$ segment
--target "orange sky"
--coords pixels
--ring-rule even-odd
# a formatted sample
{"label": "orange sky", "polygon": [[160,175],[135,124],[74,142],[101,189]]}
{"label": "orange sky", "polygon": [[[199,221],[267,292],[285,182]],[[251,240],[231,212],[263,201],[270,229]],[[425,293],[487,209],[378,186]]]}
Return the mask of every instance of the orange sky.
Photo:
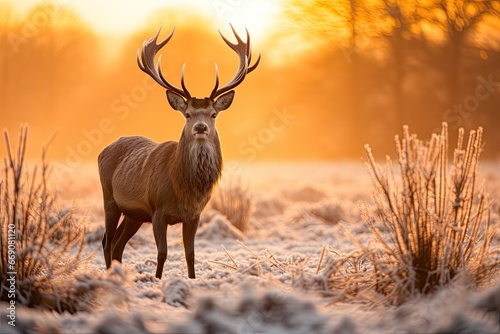
{"label": "orange sky", "polygon": [[[14,81],[23,82],[22,78],[6,72],[8,93],[14,102],[8,110],[5,120],[11,136],[15,137],[17,121],[30,123],[30,140],[37,142],[50,136],[54,129],[60,129],[57,138],[51,148],[52,156],[67,158],[80,144],[88,141],[88,131],[100,130],[100,120],[109,116],[118,99],[123,105],[124,95],[135,93],[138,85],[142,85],[147,76],[138,70],[134,60],[135,52],[145,38],[151,37],[159,25],[164,25],[160,38],[164,38],[176,23],[177,29],[174,38],[166,49],[163,64],[167,77],[177,85],[182,63],[176,63],[177,58],[187,63],[186,72],[187,85],[195,96],[206,94],[214,79],[214,62],[218,63],[222,81],[230,79],[236,67],[236,59],[217,34],[217,29],[234,41],[228,25],[232,23],[241,35],[246,27],[251,34],[254,57],[261,49],[266,48],[261,68],[269,65],[273,57],[270,49],[265,46],[265,38],[280,27],[276,24],[284,0],[257,0],[253,1],[233,0],[175,0],[171,1],[113,0],[108,1],[86,0],[18,1],[3,1],[14,9],[16,15],[23,20],[20,27],[21,34],[31,21],[42,20],[46,17],[43,7],[34,11],[35,6],[49,3],[51,18],[59,19],[58,13],[72,11],[97,33],[106,37],[101,43],[106,43],[96,56],[101,60],[110,53],[116,53],[105,64],[108,70],[117,67],[117,63],[127,61],[121,68],[121,79],[111,72],[107,77],[106,91],[93,87],[82,95],[74,92],[66,93],[54,93],[50,86],[59,91],[61,87],[76,87],[69,74],[63,74],[65,70],[59,64],[38,62],[36,66],[43,74],[37,74],[42,83],[48,74],[52,77],[48,90],[41,89],[35,97],[22,86],[22,90],[14,88]],[[141,134],[159,141],[177,138],[182,126],[182,117],[169,109],[162,89],[156,89],[143,101],[130,114],[138,118],[121,122],[114,120],[112,133],[108,133],[84,155],[85,159],[93,160],[103,146],[121,135]],[[257,130],[241,131],[238,127],[266,125],[273,118],[275,109],[285,107],[269,105],[269,96],[255,119],[234,126],[234,120],[240,119],[242,111],[250,108],[245,102],[259,81],[258,76],[266,77],[263,68],[239,89],[232,113],[224,116],[219,123],[220,129],[228,128],[237,134],[231,137],[231,131],[222,131],[235,142],[233,151],[238,149],[238,142],[246,143],[247,137]],[[90,54],[91,48],[78,50],[71,46],[72,51],[66,49],[54,52],[64,54],[72,53],[76,65],[79,58],[89,56],[90,63],[97,64]],[[191,39],[182,37],[190,34],[193,28],[201,30],[206,37],[200,42],[200,38]],[[71,33],[75,43],[85,43],[85,36],[80,37],[77,33]],[[40,33],[47,22],[33,22]],[[135,76],[127,85],[121,87],[120,82],[126,81],[125,76]],[[38,150],[39,144],[31,144],[31,156]],[[182,20],[202,17],[198,24]],[[96,67],[82,73],[100,72]],[[33,40],[29,39],[29,47],[37,48]],[[28,46],[21,37],[19,47]],[[87,106],[88,100],[97,100],[95,104]],[[202,82],[202,90],[198,93],[197,86]],[[75,22],[76,29],[81,28],[81,23]],[[31,70],[25,69],[24,77]],[[73,106],[68,113],[66,106]],[[282,56],[278,62],[284,63]],[[61,72],[58,77],[54,72]],[[71,83],[63,83],[66,79]],[[156,117],[156,122],[150,123]]]}
{"label": "orange sky", "polygon": [[[282,22],[278,17],[291,1],[291,0],[193,0],[108,0],[104,1],[98,0],[0,0],[0,4],[6,3],[14,8],[21,17],[38,4],[46,3],[53,4],[56,9],[61,8],[72,10],[87,24],[99,34],[114,39],[107,47],[108,52],[105,56],[112,61],[116,53],[120,52],[126,37],[147,26],[159,11],[164,12],[165,9],[172,9],[172,12],[183,12],[188,18],[194,15],[203,17],[214,26],[202,28],[218,30],[230,35],[229,22],[240,32],[246,28],[251,32],[253,46],[258,47],[266,42],[273,43],[268,39],[277,32],[283,31]],[[290,35],[282,41],[286,46],[279,46],[266,54],[267,60],[279,66],[284,64],[284,54],[300,53],[308,48],[303,44],[303,40]],[[174,23],[182,26],[182,17]],[[162,21],[165,29],[171,29],[166,25],[171,23]]]}
{"label": "orange sky", "polygon": [[[293,0],[126,0],[96,0],[0,1],[2,36],[8,41],[1,46],[9,48],[0,54],[2,96],[0,128],[6,127],[14,138],[20,122],[29,122],[31,155],[36,158],[39,146],[56,129],[60,129],[51,149],[51,157],[67,159],[79,148],[83,160],[94,160],[102,147],[122,135],[143,135],[158,141],[177,139],[182,128],[183,117],[169,108],[163,88],[147,84],[148,77],[137,68],[135,54],[145,38],[150,38],[162,24],[162,39],[177,25],[175,36],[162,51],[162,66],[169,81],[178,85],[182,64],[186,62],[186,83],[194,97],[206,96],[214,84],[214,63],[218,63],[222,82],[228,82],[237,67],[237,59],[218,35],[217,29],[234,41],[228,22],[232,22],[241,35],[247,26],[252,38],[253,57],[262,49],[262,62],[237,90],[233,105],[217,122],[226,156],[236,160],[333,158],[362,155],[363,144],[392,145],[392,136],[400,130],[399,123],[418,124],[428,132],[447,119],[447,109],[464,100],[448,101],[446,87],[437,79],[429,84],[427,79],[430,72],[443,81],[447,73],[434,73],[446,67],[438,61],[449,59],[449,54],[437,59],[432,52],[427,63],[415,58],[422,76],[413,76],[409,60],[403,61],[401,92],[406,110],[396,108],[394,72],[398,61],[386,43],[391,35],[387,33],[357,40],[357,47],[351,48],[343,31],[349,32],[346,19],[335,18],[337,6],[326,11],[309,2]],[[492,98],[481,102],[480,109],[469,118],[460,118],[460,125],[488,122],[489,115],[481,111],[495,105]],[[487,63],[489,49],[467,55],[467,59],[488,70],[493,66]],[[364,17],[362,23],[374,29],[372,22],[385,21],[387,13],[382,10]],[[425,53],[431,51],[415,39],[402,40],[402,47]],[[33,7],[43,3],[56,12],[44,16],[45,6]],[[470,82],[473,86],[478,75],[474,72]],[[463,94],[469,94],[471,88],[463,86]],[[421,108],[426,111],[427,117],[419,117]],[[29,31],[30,24],[35,24],[35,31]],[[484,39],[494,40],[483,32]],[[294,14],[297,7],[305,11]],[[7,11],[11,5],[15,13]],[[49,16],[53,21],[42,21]]]}
{"label": "orange sky", "polygon": [[[273,18],[280,12],[283,0],[254,0],[250,1],[240,0],[215,0],[211,1],[201,0],[126,0],[108,0],[104,1],[98,0],[53,0],[48,2],[58,6],[62,5],[77,12],[81,17],[97,31],[104,34],[128,34],[144,26],[157,8],[181,8],[187,12],[197,11],[213,21],[216,26],[221,27],[226,26],[228,22],[232,22],[236,27],[247,27],[256,41],[264,37],[267,29],[273,24]],[[40,0],[9,0],[5,3],[10,3],[21,12],[28,10],[38,3],[45,2]]]}

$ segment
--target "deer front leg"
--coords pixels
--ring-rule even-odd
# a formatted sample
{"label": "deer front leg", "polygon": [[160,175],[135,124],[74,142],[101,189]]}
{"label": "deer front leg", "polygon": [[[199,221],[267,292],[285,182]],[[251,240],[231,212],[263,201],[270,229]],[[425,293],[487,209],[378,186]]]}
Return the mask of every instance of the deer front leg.
{"label": "deer front leg", "polygon": [[196,218],[188,222],[183,223],[182,229],[183,237],[183,244],[187,266],[188,272],[188,277],[195,280],[195,271],[194,267],[195,261],[195,255],[194,242],[195,236],[199,223],[199,215]]}
{"label": "deer front leg", "polygon": [[111,265],[111,257],[112,245],[116,230],[121,214],[121,212],[116,203],[112,200],[109,199],[104,201],[105,219],[105,232],[102,240],[103,250],[106,266],[108,269]]}
{"label": "deer front leg", "polygon": [[115,237],[112,244],[112,259],[117,261],[122,262],[122,257],[124,249],[127,243],[137,232],[142,225],[142,222],[133,220],[125,216],[122,222],[118,227],[116,231]]}
{"label": "deer front leg", "polygon": [[157,247],[157,266],[156,277],[161,280],[164,264],[167,258],[167,221],[163,215],[159,214],[154,214],[152,219],[153,231],[154,236]]}

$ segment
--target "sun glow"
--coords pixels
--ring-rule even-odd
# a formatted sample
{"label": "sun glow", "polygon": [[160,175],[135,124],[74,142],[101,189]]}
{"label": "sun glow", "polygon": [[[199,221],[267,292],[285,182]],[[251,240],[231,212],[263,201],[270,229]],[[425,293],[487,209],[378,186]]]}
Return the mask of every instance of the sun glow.
{"label": "sun glow", "polygon": [[[278,1],[268,1],[264,0],[254,1],[238,1],[214,1],[214,8],[217,18],[218,25],[225,25],[228,21],[238,29],[242,29],[246,28],[251,32],[252,36],[256,40],[260,40],[265,38],[269,34],[269,30],[274,29],[273,25],[274,19],[281,10],[280,5]],[[231,6],[223,3],[239,3],[239,5]]]}
{"label": "sun glow", "polygon": [[[498,17],[493,6],[478,23],[459,33],[471,36],[455,46],[454,28],[445,22],[435,22],[432,14],[436,1],[424,2],[430,11],[423,10],[418,20],[409,6],[423,3],[415,0],[400,4],[379,0],[358,1],[358,11],[353,14],[351,1],[294,0],[0,0],[0,65],[2,72],[0,83],[0,125],[14,132],[20,123],[29,123],[36,131],[31,132],[34,142],[43,142],[59,129],[51,154],[71,165],[94,160],[102,148],[120,136],[140,134],[157,141],[177,139],[185,118],[171,110],[162,87],[137,67],[136,56],[138,49],[162,27],[159,39],[164,40],[176,25],[175,36],[158,52],[164,76],[173,84],[179,87],[182,68],[186,63],[185,82],[193,96],[201,98],[209,94],[215,83],[215,63],[219,69],[220,86],[229,82],[239,67],[239,59],[218,34],[218,30],[233,43],[237,40],[230,27],[229,22],[244,40],[246,27],[251,37],[252,53],[250,64],[254,64],[261,50],[262,59],[258,68],[249,75],[238,89],[231,111],[224,112],[217,122],[226,158],[241,161],[292,159],[324,159],[357,158],[363,154],[363,145],[369,141],[375,149],[392,151],[392,140],[382,134],[400,132],[401,124],[411,124],[430,133],[437,122],[448,121],[454,127],[478,126],[494,122],[498,99],[492,93],[469,118],[456,111],[454,105],[467,103],[476,83],[495,72],[495,55],[498,51]],[[471,64],[466,68],[445,66],[452,60],[457,64]],[[472,21],[471,14],[463,13],[462,25]],[[477,10],[487,9],[491,2],[478,2]],[[37,157],[40,149],[35,145],[29,155]],[[465,48],[471,52],[457,53],[455,47]],[[498,138],[491,132],[489,142],[496,143]],[[283,117],[291,122],[279,123]],[[433,81],[426,77],[431,72]]]}
{"label": "sun glow", "polygon": [[[247,28],[256,41],[265,37],[268,30],[272,28],[274,18],[281,10],[281,0],[270,1],[266,0],[245,1],[241,0],[216,0],[212,1],[198,0],[173,0],[166,2],[162,0],[130,0],[126,1],[116,0],[101,1],[97,0],[85,0],[63,1],[54,0],[49,1],[56,9],[63,7],[74,11],[97,32],[106,35],[127,35],[145,26],[148,22],[158,11],[171,9],[189,14],[196,13],[212,21],[215,26],[220,29],[225,29],[228,23],[232,23],[238,31]],[[11,1],[13,7],[24,13],[38,3],[47,3],[47,1],[37,0],[25,0],[21,1]],[[176,24],[181,25],[185,22],[165,22],[164,25]],[[190,24],[197,24],[192,22],[186,22]]]}

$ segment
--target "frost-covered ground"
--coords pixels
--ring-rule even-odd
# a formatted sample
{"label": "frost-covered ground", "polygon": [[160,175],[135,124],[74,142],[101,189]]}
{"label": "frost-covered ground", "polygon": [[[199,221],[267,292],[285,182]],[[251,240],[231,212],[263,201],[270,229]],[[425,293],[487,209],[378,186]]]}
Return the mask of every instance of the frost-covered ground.
{"label": "frost-covered ground", "polygon": [[[81,312],[74,315],[50,313],[29,309],[17,309],[16,328],[6,325],[3,306],[0,332],[133,333],[145,332],[172,333],[429,333],[499,333],[500,285],[478,292],[456,288],[444,289],[433,296],[420,298],[399,307],[370,306],[359,302],[341,303],[322,286],[322,261],[318,271],[322,249],[327,246],[327,258],[351,252],[356,247],[345,234],[345,229],[362,240],[369,239],[368,228],[359,218],[358,203],[363,200],[371,203],[370,192],[371,185],[362,163],[341,163],[284,163],[230,164],[230,173],[225,173],[221,186],[235,179],[248,186],[253,200],[253,213],[246,233],[242,234],[223,216],[213,211],[205,212],[196,240],[196,280],[188,280],[181,242],[181,226],[168,228],[169,253],[162,280],[155,279],[156,249],[150,225],[145,224],[124,250],[124,266],[114,265],[111,271],[125,283],[124,292],[104,292],[91,313]],[[94,165],[77,169],[60,187],[60,199],[64,205],[77,207],[80,212],[90,210],[88,222],[90,252],[96,252],[87,265],[88,272],[105,271],[100,241],[104,220],[99,183]],[[481,170],[490,193],[496,198],[500,194],[500,172],[498,163],[482,164]],[[498,220],[498,205],[494,204],[492,219]]]}

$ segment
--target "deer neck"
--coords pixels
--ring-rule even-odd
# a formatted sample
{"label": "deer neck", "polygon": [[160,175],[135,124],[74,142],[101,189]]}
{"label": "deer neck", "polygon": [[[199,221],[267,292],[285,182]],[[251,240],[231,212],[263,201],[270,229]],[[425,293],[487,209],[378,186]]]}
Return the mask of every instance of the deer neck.
{"label": "deer neck", "polygon": [[222,157],[219,139],[216,133],[213,141],[205,141],[189,140],[182,134],[177,148],[176,157],[176,167],[175,165],[176,175],[175,182],[177,183],[176,187],[184,196],[198,200],[205,198],[208,200],[214,186],[220,178],[222,170]]}

